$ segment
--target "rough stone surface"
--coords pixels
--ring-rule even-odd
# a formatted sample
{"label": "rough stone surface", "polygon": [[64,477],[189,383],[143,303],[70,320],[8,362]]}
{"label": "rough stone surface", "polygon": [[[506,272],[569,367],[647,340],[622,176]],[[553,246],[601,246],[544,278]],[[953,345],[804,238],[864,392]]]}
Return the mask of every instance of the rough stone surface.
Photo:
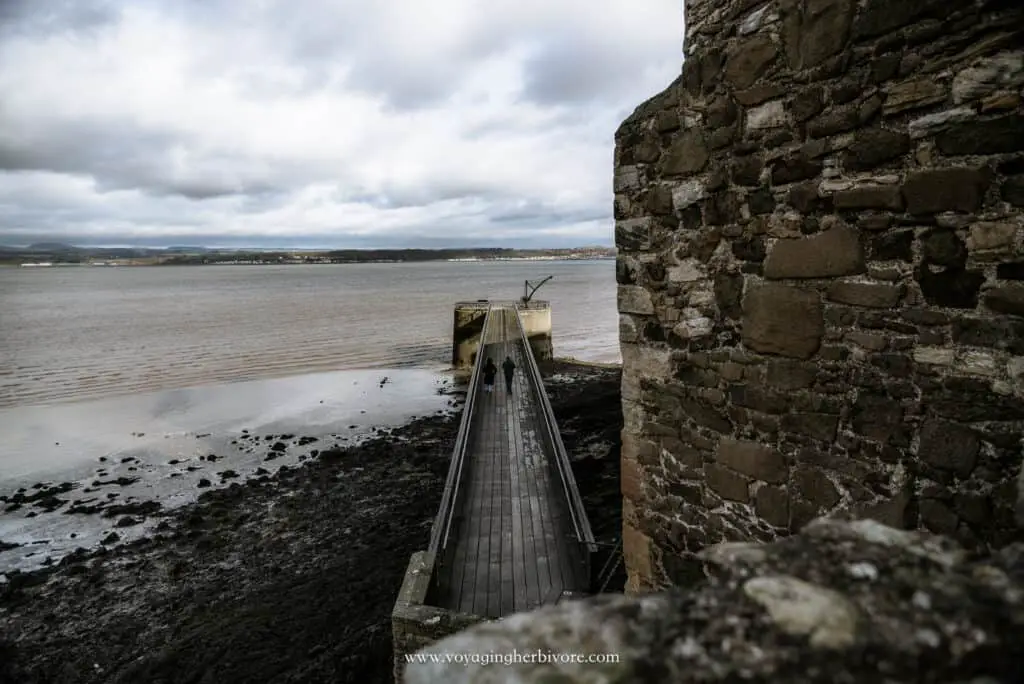
{"label": "rough stone surface", "polygon": [[773,279],[796,278],[820,278],[854,274],[863,272],[865,268],[863,252],[857,232],[851,228],[842,226],[804,238],[779,240],[769,252],[765,264],[765,277]]}
{"label": "rough stone surface", "polygon": [[799,358],[809,358],[819,349],[824,331],[823,309],[819,298],[813,293],[788,286],[775,284],[764,284],[752,288],[745,296],[742,328],[744,345],[753,350],[764,353]]}
{"label": "rough stone surface", "polygon": [[[1000,547],[1020,536],[1016,515],[1024,422],[1024,352],[1024,4],[1002,0],[723,0],[686,2],[685,63],[680,81],[638,108],[616,132],[616,239],[626,279],[623,299],[630,321],[623,329],[624,387],[629,389],[626,433],[656,453],[644,466],[642,495],[624,497],[648,548],[640,561],[626,560],[631,587],[658,587],[684,577],[681,560],[715,542],[765,540],[800,530],[815,514],[848,514],[947,533],[968,548]],[[753,472],[716,458],[724,440],[756,444],[784,458],[786,476]],[[665,118],[680,128],[660,133]],[[686,480],[686,497],[672,487]]]}
{"label": "rough stone surface", "polygon": [[[541,682],[639,684],[643,682],[941,682],[1010,683],[1019,677],[1019,646],[1024,630],[1024,550],[1019,545],[973,559],[951,541],[920,533],[905,532],[870,521],[815,521],[798,535],[768,544],[723,544],[705,549],[691,561],[704,575],[691,586],[638,597],[606,596],[576,601],[472,627],[420,651],[421,660],[406,667],[404,684],[482,684],[486,682]],[[614,662],[537,662],[514,654],[580,654],[584,661],[615,655]],[[446,654],[487,654],[476,663],[446,662]]]}

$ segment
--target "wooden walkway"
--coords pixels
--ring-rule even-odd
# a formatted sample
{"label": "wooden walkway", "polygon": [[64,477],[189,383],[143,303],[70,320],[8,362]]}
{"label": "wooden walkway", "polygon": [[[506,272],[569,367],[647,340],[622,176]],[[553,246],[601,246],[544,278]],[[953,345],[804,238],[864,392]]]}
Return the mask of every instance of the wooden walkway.
{"label": "wooden walkway", "polygon": [[[564,592],[586,592],[589,588],[589,568],[584,561],[585,552],[574,530],[571,515],[550,440],[544,440],[544,410],[536,394],[525,355],[532,353],[523,341],[514,307],[496,307],[491,310],[486,341],[478,354],[478,363],[489,357],[500,367],[493,393],[484,392],[480,385],[469,390],[476,393],[467,439],[462,478],[452,515],[451,536],[444,562],[438,567],[436,605],[492,619],[557,601]],[[511,393],[507,392],[500,366],[507,355],[517,364]]]}

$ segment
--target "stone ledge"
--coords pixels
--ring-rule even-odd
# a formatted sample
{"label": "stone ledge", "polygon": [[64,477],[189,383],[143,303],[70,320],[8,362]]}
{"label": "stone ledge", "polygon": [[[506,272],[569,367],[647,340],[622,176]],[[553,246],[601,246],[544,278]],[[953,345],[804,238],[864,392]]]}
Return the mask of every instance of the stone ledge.
{"label": "stone ledge", "polygon": [[430,663],[410,665],[403,678],[407,684],[514,682],[685,682],[878,681],[883,671],[887,682],[951,681],[1014,681],[1018,665],[1016,648],[1024,637],[1024,544],[1013,545],[990,557],[974,558],[946,538],[890,528],[868,519],[853,522],[820,519],[807,526],[801,534],[766,545],[734,543],[710,547],[698,555],[708,579],[695,588],[637,597],[603,596],[509,617],[499,623],[477,626],[424,649],[424,653],[530,654],[538,651],[583,654],[618,654],[619,662],[599,665],[519,663],[491,665]]}

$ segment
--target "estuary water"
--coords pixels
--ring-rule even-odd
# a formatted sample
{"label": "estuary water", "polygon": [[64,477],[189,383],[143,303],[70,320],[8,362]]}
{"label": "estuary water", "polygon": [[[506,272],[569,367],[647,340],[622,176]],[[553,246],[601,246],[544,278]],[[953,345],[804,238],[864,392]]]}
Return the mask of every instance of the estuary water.
{"label": "estuary water", "polygon": [[614,261],[524,261],[260,266],[0,268],[0,573],[37,567],[79,547],[92,547],[115,532],[122,542],[151,533],[157,518],[126,520],[98,512],[104,504],[136,506],[152,500],[166,510],[194,501],[200,493],[301,462],[319,449],[348,445],[419,416],[442,414],[457,409],[449,368],[454,303],[461,300],[514,299],[522,294],[523,281],[555,276],[536,295],[551,302],[555,355],[597,362],[619,362]]}

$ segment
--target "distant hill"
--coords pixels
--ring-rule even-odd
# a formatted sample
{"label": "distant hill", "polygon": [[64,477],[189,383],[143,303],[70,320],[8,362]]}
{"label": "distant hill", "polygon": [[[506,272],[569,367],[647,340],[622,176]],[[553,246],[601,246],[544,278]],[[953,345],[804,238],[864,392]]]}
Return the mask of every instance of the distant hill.
{"label": "distant hill", "polygon": [[82,251],[82,249],[73,245],[62,243],[50,243],[45,242],[30,244],[26,249],[30,251],[57,252],[75,252]]}

